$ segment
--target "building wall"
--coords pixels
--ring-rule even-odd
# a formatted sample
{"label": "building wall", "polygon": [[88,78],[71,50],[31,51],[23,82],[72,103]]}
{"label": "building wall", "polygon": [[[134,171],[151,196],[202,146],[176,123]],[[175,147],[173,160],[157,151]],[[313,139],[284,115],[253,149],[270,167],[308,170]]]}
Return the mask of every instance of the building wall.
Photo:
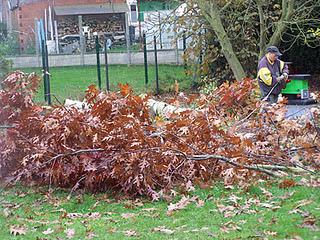
{"label": "building wall", "polygon": [[31,0],[27,1],[21,1],[20,7],[13,11],[13,17],[14,21],[13,28],[18,32],[21,51],[24,51],[28,44],[34,43],[34,30],[35,26],[34,19],[37,18],[37,19],[44,18],[44,10],[49,8],[49,6],[53,7],[58,6],[82,5],[91,4],[95,4],[100,5],[98,4],[117,3],[126,3],[126,0],[76,0]]}

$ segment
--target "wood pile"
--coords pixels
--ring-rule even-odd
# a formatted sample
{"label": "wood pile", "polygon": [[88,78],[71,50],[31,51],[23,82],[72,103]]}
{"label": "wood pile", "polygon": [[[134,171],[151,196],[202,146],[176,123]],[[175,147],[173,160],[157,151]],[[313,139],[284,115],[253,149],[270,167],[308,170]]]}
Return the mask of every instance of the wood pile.
{"label": "wood pile", "polygon": [[[97,32],[100,38],[99,37],[99,41],[102,47],[104,43],[104,35],[106,34],[112,39],[113,43],[117,45],[121,45],[125,44],[125,23],[124,19],[123,14],[110,14],[106,15],[91,15],[83,16],[83,26],[89,26],[90,36],[86,35],[86,51],[93,51],[95,48],[95,39],[92,33]],[[58,20],[58,34],[60,39],[66,35],[75,35],[79,34],[78,17],[76,16],[71,16],[67,17],[63,17]],[[72,45],[72,42],[68,43]]]}

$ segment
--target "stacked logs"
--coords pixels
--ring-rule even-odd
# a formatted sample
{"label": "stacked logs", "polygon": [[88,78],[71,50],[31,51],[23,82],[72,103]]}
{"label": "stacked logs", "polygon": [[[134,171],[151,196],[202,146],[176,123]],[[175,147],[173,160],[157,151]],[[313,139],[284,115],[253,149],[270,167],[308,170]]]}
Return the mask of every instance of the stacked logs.
{"label": "stacked logs", "polygon": [[[100,44],[103,46],[103,42],[104,38],[103,37],[106,33],[113,41],[113,45],[121,45],[125,44],[125,24],[124,19],[122,14],[115,14],[111,15],[89,15],[83,16],[83,26],[89,26],[90,36],[86,35],[86,51],[89,52],[95,50],[95,40],[92,33],[97,32],[99,36],[101,36]],[[61,17],[58,21],[58,34],[60,38],[66,35],[79,35],[78,16],[68,16],[66,17]],[[68,43],[65,44],[72,44],[72,42]]]}

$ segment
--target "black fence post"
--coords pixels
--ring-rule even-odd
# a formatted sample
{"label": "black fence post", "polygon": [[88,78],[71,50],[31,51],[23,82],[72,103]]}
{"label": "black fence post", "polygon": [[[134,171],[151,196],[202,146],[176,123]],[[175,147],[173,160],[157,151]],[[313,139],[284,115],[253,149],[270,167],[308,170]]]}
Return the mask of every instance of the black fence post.
{"label": "black fence post", "polygon": [[155,60],[156,76],[156,93],[158,94],[160,93],[159,86],[159,74],[158,63],[157,48],[157,43],[156,36],[154,36],[154,48]]}
{"label": "black fence post", "polygon": [[105,51],[105,61],[106,77],[106,87],[107,91],[110,91],[109,76],[108,58],[107,49],[108,51],[107,42],[107,36],[105,39],[105,45],[104,43]]}
{"label": "black fence post", "polygon": [[47,43],[45,43],[45,47],[46,59],[46,73],[45,71],[46,79],[46,85],[47,95],[47,99],[48,105],[51,105],[51,98],[50,81],[49,65],[48,52]]}
{"label": "black fence post", "polygon": [[97,64],[97,68],[98,84],[99,90],[101,90],[101,73],[100,58],[100,49],[99,38],[97,34],[95,40],[96,48],[96,52]]}
{"label": "black fence post", "polygon": [[43,40],[41,41],[41,45],[42,61],[42,68],[43,76],[44,92],[44,100],[47,101],[47,88],[46,77],[47,79],[46,74],[46,63],[45,46],[45,41]]}
{"label": "black fence post", "polygon": [[148,69],[147,54],[147,48],[146,39],[146,35],[144,32],[143,37],[144,53],[144,59],[145,75],[145,84],[147,87],[148,83]]}
{"label": "black fence post", "polygon": [[[185,56],[186,53],[187,46],[186,39],[186,32],[184,32],[183,37],[183,52]],[[184,55],[184,68],[186,76],[187,74],[187,63],[185,59],[186,59]]]}

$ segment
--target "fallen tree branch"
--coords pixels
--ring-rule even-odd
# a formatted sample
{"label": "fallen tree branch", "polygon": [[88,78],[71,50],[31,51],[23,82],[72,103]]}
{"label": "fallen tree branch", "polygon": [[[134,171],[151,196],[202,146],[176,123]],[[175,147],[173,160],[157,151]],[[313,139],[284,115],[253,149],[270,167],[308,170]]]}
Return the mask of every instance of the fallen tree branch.
{"label": "fallen tree branch", "polygon": [[265,165],[257,164],[256,166],[260,168],[271,170],[275,170],[278,171],[278,170],[282,171],[286,171],[286,172],[288,171],[296,173],[309,172],[308,170],[307,172],[307,170],[296,167],[292,167],[279,165]]}
{"label": "fallen tree branch", "polygon": [[[286,163],[290,160],[288,160],[274,156],[266,155],[262,155],[252,154],[252,153],[248,156],[253,157],[259,157],[260,162],[261,161],[270,163],[272,165],[263,165],[266,166],[275,166],[285,168],[289,170],[291,169],[293,172],[308,172],[314,175],[318,175],[319,174],[305,167],[306,166],[301,165],[291,162],[289,163],[293,165],[293,167],[285,165],[286,164],[277,163],[267,158],[273,158],[281,161]],[[302,148],[299,150],[303,150]],[[294,169],[296,169],[296,170],[292,170]]]}
{"label": "fallen tree branch", "polygon": [[77,189],[79,188],[80,184],[84,179],[85,181],[86,176],[82,176],[72,188],[67,198],[69,201],[71,197],[73,192]]}
{"label": "fallen tree branch", "polygon": [[243,168],[250,170],[252,170],[264,173],[270,176],[274,177],[278,176],[276,174],[268,170],[257,167],[255,167],[247,165],[242,165],[234,162],[229,158],[223,156],[217,155],[195,155],[191,156],[188,156],[188,159],[194,161],[201,161],[205,160],[214,159],[222,161],[236,167]]}
{"label": "fallen tree branch", "polygon": [[0,129],[6,129],[15,128],[15,126],[5,125],[0,125]]}

